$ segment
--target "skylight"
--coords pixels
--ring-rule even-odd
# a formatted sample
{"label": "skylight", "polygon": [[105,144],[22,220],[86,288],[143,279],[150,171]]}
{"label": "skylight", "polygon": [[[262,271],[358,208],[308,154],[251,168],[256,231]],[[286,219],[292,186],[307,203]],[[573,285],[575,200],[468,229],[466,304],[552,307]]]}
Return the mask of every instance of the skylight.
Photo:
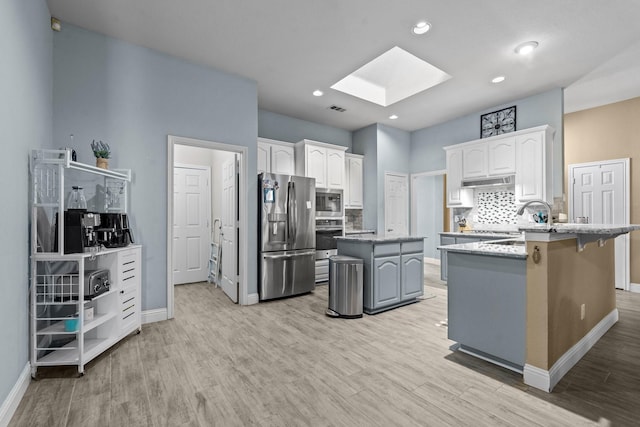
{"label": "skylight", "polygon": [[331,88],[335,89],[379,105],[386,107],[439,84],[452,77],[436,67],[396,46],[389,50],[336,83]]}

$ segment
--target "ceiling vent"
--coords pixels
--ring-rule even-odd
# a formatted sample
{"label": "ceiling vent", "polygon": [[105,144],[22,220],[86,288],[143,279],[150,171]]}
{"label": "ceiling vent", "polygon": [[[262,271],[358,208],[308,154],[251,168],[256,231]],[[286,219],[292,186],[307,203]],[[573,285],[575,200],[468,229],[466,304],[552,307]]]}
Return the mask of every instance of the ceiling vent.
{"label": "ceiling vent", "polygon": [[338,106],[336,105],[331,105],[328,109],[336,111],[341,113],[346,111],[346,109]]}

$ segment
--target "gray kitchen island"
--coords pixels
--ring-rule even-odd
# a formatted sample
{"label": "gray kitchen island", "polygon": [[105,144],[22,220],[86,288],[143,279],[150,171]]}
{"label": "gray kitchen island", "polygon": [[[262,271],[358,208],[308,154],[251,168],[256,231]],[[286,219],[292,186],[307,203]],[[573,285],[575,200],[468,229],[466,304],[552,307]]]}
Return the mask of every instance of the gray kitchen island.
{"label": "gray kitchen island", "polygon": [[519,226],[524,238],[498,241],[460,244],[438,247],[447,252],[448,274],[448,308],[449,338],[457,342],[450,348],[465,352],[522,373],[525,384],[549,392],[560,380],[618,320],[618,312],[616,307],[614,237],[640,229],[640,225],[563,224]]}
{"label": "gray kitchen island", "polygon": [[351,256],[363,260],[363,311],[368,314],[374,314],[415,302],[424,292],[424,271],[423,266],[424,238],[412,236],[397,237],[375,236],[354,236],[337,237],[337,250],[339,255]]}

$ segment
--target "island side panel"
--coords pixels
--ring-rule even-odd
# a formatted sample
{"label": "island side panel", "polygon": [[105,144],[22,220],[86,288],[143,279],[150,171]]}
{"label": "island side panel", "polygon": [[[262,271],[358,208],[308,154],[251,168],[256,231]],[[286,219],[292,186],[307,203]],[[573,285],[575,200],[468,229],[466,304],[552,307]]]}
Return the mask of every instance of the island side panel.
{"label": "island side panel", "polygon": [[448,252],[448,337],[464,346],[479,350],[499,360],[507,361],[520,368],[524,365],[526,334],[525,322],[526,292],[526,259],[479,255],[466,253]]}
{"label": "island side panel", "polygon": [[[529,255],[527,261],[527,364],[548,370],[573,346],[583,338],[602,320],[616,308],[614,244],[612,240],[601,247],[594,243],[587,244],[582,252],[578,252],[575,238],[552,242],[527,242],[527,251]],[[532,255],[535,247],[540,249],[540,262],[536,264]],[[585,304],[585,317],[581,320],[581,307]]]}

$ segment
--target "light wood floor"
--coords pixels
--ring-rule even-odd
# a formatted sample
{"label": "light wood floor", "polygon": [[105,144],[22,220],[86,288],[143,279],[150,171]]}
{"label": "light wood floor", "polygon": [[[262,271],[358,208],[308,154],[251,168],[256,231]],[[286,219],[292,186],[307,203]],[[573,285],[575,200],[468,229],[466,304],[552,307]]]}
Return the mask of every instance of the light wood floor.
{"label": "light wood floor", "polygon": [[638,425],[640,421],[640,295],[618,292],[620,320],[549,394],[524,386],[521,376],[464,354],[451,352],[446,327],[438,324],[447,317],[446,291],[434,267],[427,275],[424,301],[395,310],[354,320],[328,318],[323,314],[327,304],[327,286],[320,286],[312,294],[246,307],[233,305],[220,290],[203,283],[176,287],[176,319],[143,326],[143,333],[131,336],[88,365],[86,375],[77,379],[75,369],[59,368],[39,369],[39,381],[32,381],[10,425],[15,426],[360,426],[519,426]]}

